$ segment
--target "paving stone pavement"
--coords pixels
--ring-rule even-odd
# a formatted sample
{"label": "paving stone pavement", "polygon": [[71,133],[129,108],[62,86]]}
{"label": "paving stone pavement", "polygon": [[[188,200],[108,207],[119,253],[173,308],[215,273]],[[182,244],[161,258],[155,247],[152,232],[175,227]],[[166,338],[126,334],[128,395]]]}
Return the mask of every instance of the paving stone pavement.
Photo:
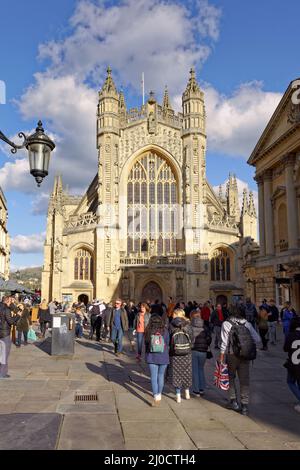
{"label": "paving stone pavement", "polygon": [[[160,408],[150,408],[152,397],[147,365],[143,362],[137,363],[133,352],[129,352],[129,343],[125,342],[124,354],[117,358],[113,353],[113,346],[109,343],[90,341],[86,337],[76,341],[74,357],[56,357],[49,355],[49,338],[42,343],[38,342],[18,349],[13,346],[9,364],[10,378],[0,380],[0,449],[60,449],[165,450],[225,449],[236,450],[257,449],[300,450],[300,415],[293,410],[295,399],[286,386],[286,371],[282,366],[285,356],[282,351],[283,339],[278,326],[279,343],[275,346],[270,345],[269,351],[258,351],[258,357],[251,367],[251,385],[250,416],[246,417],[226,409],[227,393],[216,389],[212,384],[214,360],[208,360],[206,364],[206,375],[209,387],[203,398],[193,397],[189,400],[182,399],[182,404],[176,404],[173,389],[167,384]],[[99,401],[89,403],[75,402],[75,393],[96,393]]]}

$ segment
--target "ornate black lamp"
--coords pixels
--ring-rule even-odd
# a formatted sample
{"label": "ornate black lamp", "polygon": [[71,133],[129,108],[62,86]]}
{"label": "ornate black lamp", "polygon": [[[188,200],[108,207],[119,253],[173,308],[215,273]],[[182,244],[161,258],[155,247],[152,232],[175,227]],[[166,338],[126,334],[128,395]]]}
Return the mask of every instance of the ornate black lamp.
{"label": "ornate black lamp", "polygon": [[29,136],[27,136],[22,132],[18,133],[19,138],[25,139],[21,145],[17,145],[11,141],[0,131],[0,139],[2,140],[12,147],[11,151],[14,155],[19,149],[25,148],[28,150],[30,171],[36,181],[39,188],[44,178],[48,175],[49,164],[51,153],[54,150],[55,146],[54,142],[45,134],[41,121],[39,121],[36,130],[36,132]]}

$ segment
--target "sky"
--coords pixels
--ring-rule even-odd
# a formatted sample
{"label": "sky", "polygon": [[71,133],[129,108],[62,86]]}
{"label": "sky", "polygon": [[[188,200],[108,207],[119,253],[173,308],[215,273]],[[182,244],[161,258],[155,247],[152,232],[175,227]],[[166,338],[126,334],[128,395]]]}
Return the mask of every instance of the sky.
{"label": "sky", "polygon": [[11,238],[11,269],[42,265],[48,199],[52,188],[54,175],[61,172],[64,184],[68,185],[70,193],[83,194],[97,170],[97,153],[95,143],[95,119],[98,92],[105,78],[107,65],[111,65],[117,88],[123,87],[128,107],[141,105],[141,73],[145,72],[145,88],[147,93],[153,89],[159,101],[167,84],[174,109],[180,110],[182,93],[185,88],[191,66],[195,67],[200,86],[204,90],[207,116],[207,178],[213,186],[225,183],[229,172],[236,174],[240,190],[246,187],[257,195],[253,168],[247,165],[247,159],[290,82],[300,76],[297,46],[300,42],[299,14],[300,4],[298,0],[253,0],[249,2],[237,0],[126,0],[122,1],[86,0],[53,0],[41,2],[37,0],[0,0],[0,130],[17,142],[19,132],[31,133],[40,118],[48,134],[55,140],[56,149],[53,153],[48,176],[39,189],[29,172],[26,154],[22,151],[12,156],[7,146],[0,144],[0,184],[7,198],[9,214],[8,227]]}

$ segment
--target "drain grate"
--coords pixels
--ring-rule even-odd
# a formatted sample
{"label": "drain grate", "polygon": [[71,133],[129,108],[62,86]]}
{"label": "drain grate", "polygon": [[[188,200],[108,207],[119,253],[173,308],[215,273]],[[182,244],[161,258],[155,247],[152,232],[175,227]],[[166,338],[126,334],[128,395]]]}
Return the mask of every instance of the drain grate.
{"label": "drain grate", "polygon": [[98,401],[98,397],[97,393],[76,393],[75,396],[75,402],[96,402]]}

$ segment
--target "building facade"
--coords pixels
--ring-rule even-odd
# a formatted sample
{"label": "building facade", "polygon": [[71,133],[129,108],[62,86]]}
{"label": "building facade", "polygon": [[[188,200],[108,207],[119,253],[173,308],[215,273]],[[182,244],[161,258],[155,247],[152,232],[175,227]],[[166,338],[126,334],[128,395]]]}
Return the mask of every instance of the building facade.
{"label": "building facade", "polygon": [[258,186],[259,218],[259,248],[254,245],[248,247],[244,269],[246,278],[247,291],[257,303],[264,298],[274,298],[279,306],[289,299],[299,313],[300,309],[300,156],[300,96],[299,92],[300,80],[291,82],[252,153],[248,162],[256,168],[256,179]]}
{"label": "building facade", "polygon": [[7,204],[6,199],[1,188],[0,189],[0,278],[7,280],[9,277],[10,255],[10,240],[7,228],[7,223],[8,215]]}
{"label": "building facade", "polygon": [[61,177],[56,178],[49,204],[42,284],[42,296],[46,298],[63,298],[71,300],[101,298],[107,301],[118,295],[125,299],[146,300],[165,299],[169,296],[179,299],[204,301],[210,298],[224,301],[243,294],[243,280],[240,274],[243,262],[243,240],[256,238],[256,217],[252,194],[244,193],[242,210],[239,206],[238,190],[235,176],[230,176],[225,195],[221,189],[217,195],[206,179],[206,121],[204,95],[197,82],[193,68],[182,98],[182,113],[174,113],[166,88],[163,103],[159,104],[151,91],[148,102],[140,108],[127,109],[123,92],[117,91],[109,68],[105,82],[100,92],[97,110],[97,126],[98,172],[83,197],[69,196],[63,188]]}

